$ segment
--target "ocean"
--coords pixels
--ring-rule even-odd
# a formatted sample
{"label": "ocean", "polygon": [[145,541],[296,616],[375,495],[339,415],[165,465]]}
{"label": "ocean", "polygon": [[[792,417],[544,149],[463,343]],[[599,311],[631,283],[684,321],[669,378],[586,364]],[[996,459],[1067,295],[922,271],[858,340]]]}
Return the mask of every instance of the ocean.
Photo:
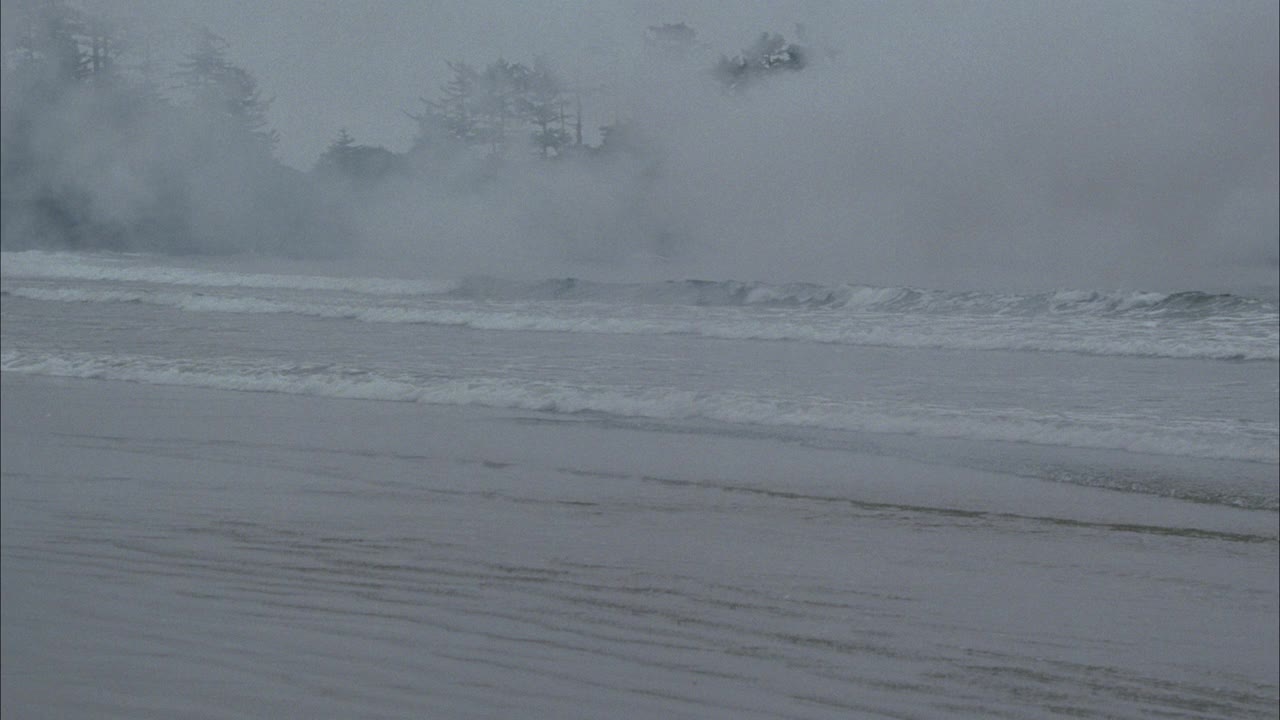
{"label": "ocean", "polygon": [[3,709],[6,717],[975,717],[1277,717],[1280,640],[1280,316],[1275,295],[1083,290],[1001,292],[841,284],[690,280],[650,282],[417,276],[400,267],[354,274],[331,263],[9,251],[0,259],[3,392]]}

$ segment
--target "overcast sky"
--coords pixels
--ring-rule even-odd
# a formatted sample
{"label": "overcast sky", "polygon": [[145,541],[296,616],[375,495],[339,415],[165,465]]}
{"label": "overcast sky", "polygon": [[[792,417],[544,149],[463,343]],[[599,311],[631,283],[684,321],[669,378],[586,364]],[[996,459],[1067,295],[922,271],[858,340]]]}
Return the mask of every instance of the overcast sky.
{"label": "overcast sky", "polygon": [[[656,212],[678,220],[722,273],[751,278],[786,264],[797,278],[824,272],[848,278],[860,269],[930,267],[950,273],[966,265],[988,269],[1019,255],[1028,278],[1072,269],[1057,281],[1087,286],[1142,283],[1148,269],[1165,285],[1215,282],[1196,268],[1214,263],[1229,277],[1245,265],[1276,274],[1280,13],[1274,0],[1159,2],[1128,0],[937,2],[606,0],[84,0],[149,31],[157,50],[175,56],[188,48],[189,27],[204,24],[230,41],[232,58],[255,74],[265,94],[275,98],[269,118],[282,137],[277,152],[286,163],[307,170],[343,126],[361,142],[406,150],[414,128],[403,112],[420,109],[419,96],[435,96],[452,59],[483,65],[499,56],[524,63],[543,53],[572,81],[617,84],[623,112],[654,115],[669,152]],[[762,31],[780,32],[815,49],[813,66],[740,102],[699,96],[670,75],[644,75],[638,62],[646,26],[681,22],[696,28],[709,64],[719,53],[736,54]],[[907,281],[930,282],[930,277],[902,274]]]}
{"label": "overcast sky", "polygon": [[[183,26],[202,23],[231,41],[233,57],[255,73],[266,93],[276,98],[271,117],[282,136],[280,154],[291,164],[309,165],[343,124],[364,141],[402,150],[412,130],[399,111],[416,109],[419,95],[435,93],[450,59],[482,64],[498,56],[525,61],[542,52],[577,70],[602,70],[602,56],[589,54],[596,48],[614,48],[624,60],[637,52],[646,26],[668,22],[688,22],[713,54],[733,54],[766,29],[794,38],[796,23],[804,24],[811,44],[838,51],[848,74],[835,88],[844,92],[865,91],[869,82],[881,91],[900,83],[904,94],[918,90],[921,76],[934,74],[940,82],[971,83],[993,102],[1011,101],[1002,92],[1025,92],[1027,74],[1044,73],[1046,83],[1065,71],[1072,81],[1097,86],[1065,88],[1120,107],[1130,102],[1135,83],[1184,83],[1189,93],[1219,95],[1236,102],[1240,93],[1255,93],[1254,105],[1270,111],[1274,128],[1277,84],[1276,8],[1274,1],[1138,2],[1131,0],[1024,2],[855,2],[851,0],[698,0],[209,0],[95,0],[115,13],[168,33],[181,50]],[[956,66],[973,70],[968,78],[956,72]],[[1170,112],[1196,109],[1170,106]]]}
{"label": "overcast sky", "polygon": [[622,63],[640,51],[646,26],[685,21],[698,31],[699,40],[713,53],[735,54],[766,29],[794,39],[796,23],[806,23],[811,35],[829,37],[832,46],[862,34],[856,29],[865,19],[844,1],[692,2],[685,0],[585,1],[565,0],[92,0],[86,4],[109,10],[112,15],[151,29],[158,44],[168,44],[171,54],[185,50],[185,28],[202,24],[230,41],[232,58],[254,72],[265,94],[275,98],[270,117],[282,136],[279,151],[283,161],[308,168],[344,125],[362,142],[404,150],[414,129],[402,112],[419,110],[419,96],[434,96],[447,73],[446,60],[482,65],[499,57],[529,63],[538,53],[555,59],[567,72],[604,73],[611,53]]}

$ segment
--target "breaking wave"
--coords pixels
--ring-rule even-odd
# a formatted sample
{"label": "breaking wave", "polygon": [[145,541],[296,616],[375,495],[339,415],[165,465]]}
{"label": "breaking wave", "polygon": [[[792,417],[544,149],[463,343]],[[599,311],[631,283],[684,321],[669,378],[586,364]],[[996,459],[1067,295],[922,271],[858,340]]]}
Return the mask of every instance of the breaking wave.
{"label": "breaking wave", "polygon": [[1029,410],[967,408],[864,401],[840,401],[818,397],[782,398],[763,393],[705,393],[669,387],[635,387],[527,380],[489,376],[455,377],[414,374],[391,374],[328,364],[271,364],[230,359],[178,360],[136,355],[46,354],[7,350],[0,354],[0,368],[5,372],[64,377],[121,380],[150,384],[372,400],[486,407],[558,413],[594,413],[618,417],[671,421],[696,419],[757,426],[818,428],[832,430],[1129,451],[1139,453],[1275,464],[1280,461],[1275,431],[1239,422],[1101,414],[1040,414]]}
{"label": "breaking wave", "polygon": [[254,314],[287,314],[364,322],[439,325],[490,331],[556,332],[625,335],[690,335],[717,339],[787,341],[874,347],[996,351],[1057,352],[1110,356],[1267,361],[1280,361],[1280,330],[1264,318],[1111,320],[1083,314],[1066,314],[1054,317],[1009,315],[934,315],[915,313],[774,310],[737,307],[697,308],[591,302],[566,304],[543,300],[466,302],[444,298],[323,298],[261,297],[161,290],[8,285],[5,292],[16,297],[49,302],[133,303],[172,307],[185,311]]}
{"label": "breaking wave", "polygon": [[527,281],[490,277],[470,277],[457,280],[354,277],[229,272],[146,264],[147,257],[23,251],[1,253],[3,277],[52,280],[65,279],[202,287],[337,291],[378,296],[427,296],[486,301],[569,301],[620,304],[689,305],[704,307],[763,307],[840,309],[875,312],[1023,316],[1050,315],[1115,317],[1136,316],[1168,318],[1255,317],[1280,323],[1280,308],[1275,301],[1237,295],[1187,291],[1170,293],[1131,291],[1065,290],[1028,294],[957,291],[847,284],[827,285],[801,282],[776,284],[752,281],[675,280],[645,283],[613,283],[567,278]]}
{"label": "breaking wave", "polygon": [[839,308],[880,312],[1021,315],[1049,314],[1110,316],[1132,314],[1160,316],[1206,317],[1216,315],[1277,311],[1276,305],[1256,298],[1191,291],[1172,293],[1113,291],[1065,290],[1034,294],[1011,294],[933,290],[905,287],[878,287],[852,284],[828,285],[805,283],[772,284],[761,282],[685,280],[650,283],[604,283],[568,278],[527,283],[486,277],[463,279],[448,295],[473,299],[526,300],[563,300],[709,306],[737,306]]}
{"label": "breaking wave", "polygon": [[340,291],[377,295],[433,294],[450,291],[456,283],[425,280],[412,280],[366,277],[343,277],[285,274],[230,272],[168,266],[134,264],[136,257],[63,253],[31,250],[0,253],[3,276],[50,280],[107,281],[204,287]]}

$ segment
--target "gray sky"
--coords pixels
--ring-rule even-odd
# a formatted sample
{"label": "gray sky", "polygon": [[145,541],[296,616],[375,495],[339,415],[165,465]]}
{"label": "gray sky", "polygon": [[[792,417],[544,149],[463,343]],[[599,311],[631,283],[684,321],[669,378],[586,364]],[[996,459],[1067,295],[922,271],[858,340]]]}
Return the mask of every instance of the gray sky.
{"label": "gray sky", "polygon": [[150,27],[171,54],[184,51],[184,27],[203,24],[230,41],[232,58],[254,73],[266,95],[275,97],[271,118],[282,137],[278,153],[289,164],[308,168],[343,125],[361,141],[402,151],[410,141],[413,127],[400,111],[417,111],[419,96],[433,96],[447,73],[445,61],[460,60],[482,65],[500,56],[528,63],[538,53],[554,58],[566,70],[590,74],[607,72],[606,48],[625,61],[640,51],[646,26],[686,21],[712,53],[735,54],[765,29],[794,38],[795,23],[806,21],[814,34],[830,35],[833,43],[862,20],[843,2],[812,0],[805,2],[688,2],[684,0],[585,1],[571,0],[212,0],[86,0],[116,16]]}
{"label": "gray sky", "polygon": [[[720,274],[754,278],[785,265],[794,278],[829,273],[848,278],[869,267],[884,281],[951,282],[963,268],[1020,267],[1021,275],[1077,285],[1220,283],[1245,266],[1273,284],[1277,251],[1277,158],[1280,12],[1272,1],[1140,2],[1133,0],[1058,0],[1035,2],[936,2],[605,0],[433,0],[86,0],[152,29],[158,48],[181,53],[186,26],[201,23],[230,40],[232,57],[256,75],[265,94],[276,97],[269,119],[280,134],[279,157],[293,166],[308,169],[342,126],[360,141],[404,150],[414,129],[402,111],[416,111],[420,95],[434,96],[452,59],[482,65],[499,56],[522,62],[545,53],[571,81],[609,81],[620,90],[612,101],[595,100],[594,118],[614,112],[651,117],[668,146],[667,174],[654,206],[659,215],[676,219]],[[735,54],[763,30],[795,38],[800,23],[817,59],[810,68],[735,105],[676,75],[649,72],[638,60],[645,26],[685,21],[697,30],[709,64],[719,53]],[[893,269],[937,268],[941,279]]]}

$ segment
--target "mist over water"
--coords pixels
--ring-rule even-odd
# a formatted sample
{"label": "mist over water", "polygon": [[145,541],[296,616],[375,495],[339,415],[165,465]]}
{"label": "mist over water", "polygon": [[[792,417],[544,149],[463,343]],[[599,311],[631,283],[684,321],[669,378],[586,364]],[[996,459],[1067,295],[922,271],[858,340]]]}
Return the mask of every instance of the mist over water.
{"label": "mist over water", "polygon": [[0,716],[77,718],[198,717],[1039,718],[1275,718],[1280,638],[1280,266],[1277,259],[1278,14],[1275,2],[980,2],[436,0],[0,0],[0,426]]}
{"label": "mist over water", "polygon": [[[326,59],[326,75],[305,75],[321,45],[296,40],[346,16],[326,4],[295,14],[300,27],[273,42],[245,29],[255,18],[179,3],[87,2],[83,4],[179,59],[187,51],[176,30],[193,19],[228,37],[229,56],[257,76],[265,95],[276,97],[266,118],[281,134],[274,154],[294,168],[240,150],[236,140],[200,119],[171,122],[162,114],[102,123],[102,116],[123,117],[110,92],[72,92],[39,105],[6,82],[6,139],[22,138],[22,172],[6,174],[5,246],[67,246],[67,238],[42,232],[23,187],[75,188],[78,223],[116,228],[110,248],[335,256],[392,262],[400,273],[618,279],[702,278],[987,289],[1113,288],[1273,294],[1277,283],[1277,11],[1271,3],[1192,4],[1102,3],[785,5],[740,13],[763,25],[753,30],[703,8],[686,17],[664,5],[548,6],[550,16],[580,20],[569,34],[538,24],[522,40],[510,30],[528,19],[521,8],[494,8],[491,35],[475,34],[473,12],[449,5],[380,4],[364,29],[389,45],[421,26],[435,45],[412,58],[356,52],[343,78]],[[419,98],[436,99],[448,77],[447,61],[483,66],[498,57],[531,65],[537,57],[582,91],[584,144],[600,148],[602,126],[626,127],[627,140],[610,151],[538,158],[516,134],[501,155],[418,150],[412,169],[357,186],[327,181],[315,171],[317,141],[357,121],[356,140],[409,158]],[[805,48],[806,65],[729,93],[711,72],[719,57],[740,54],[760,32],[778,32]],[[647,27],[688,20],[699,40],[681,54],[643,42]],[[22,1],[5,3],[7,68],[19,53]],[[257,20],[270,30],[294,4],[266,4]],[[345,87],[377,85],[384,108]],[[119,63],[140,63],[133,49]]]}

